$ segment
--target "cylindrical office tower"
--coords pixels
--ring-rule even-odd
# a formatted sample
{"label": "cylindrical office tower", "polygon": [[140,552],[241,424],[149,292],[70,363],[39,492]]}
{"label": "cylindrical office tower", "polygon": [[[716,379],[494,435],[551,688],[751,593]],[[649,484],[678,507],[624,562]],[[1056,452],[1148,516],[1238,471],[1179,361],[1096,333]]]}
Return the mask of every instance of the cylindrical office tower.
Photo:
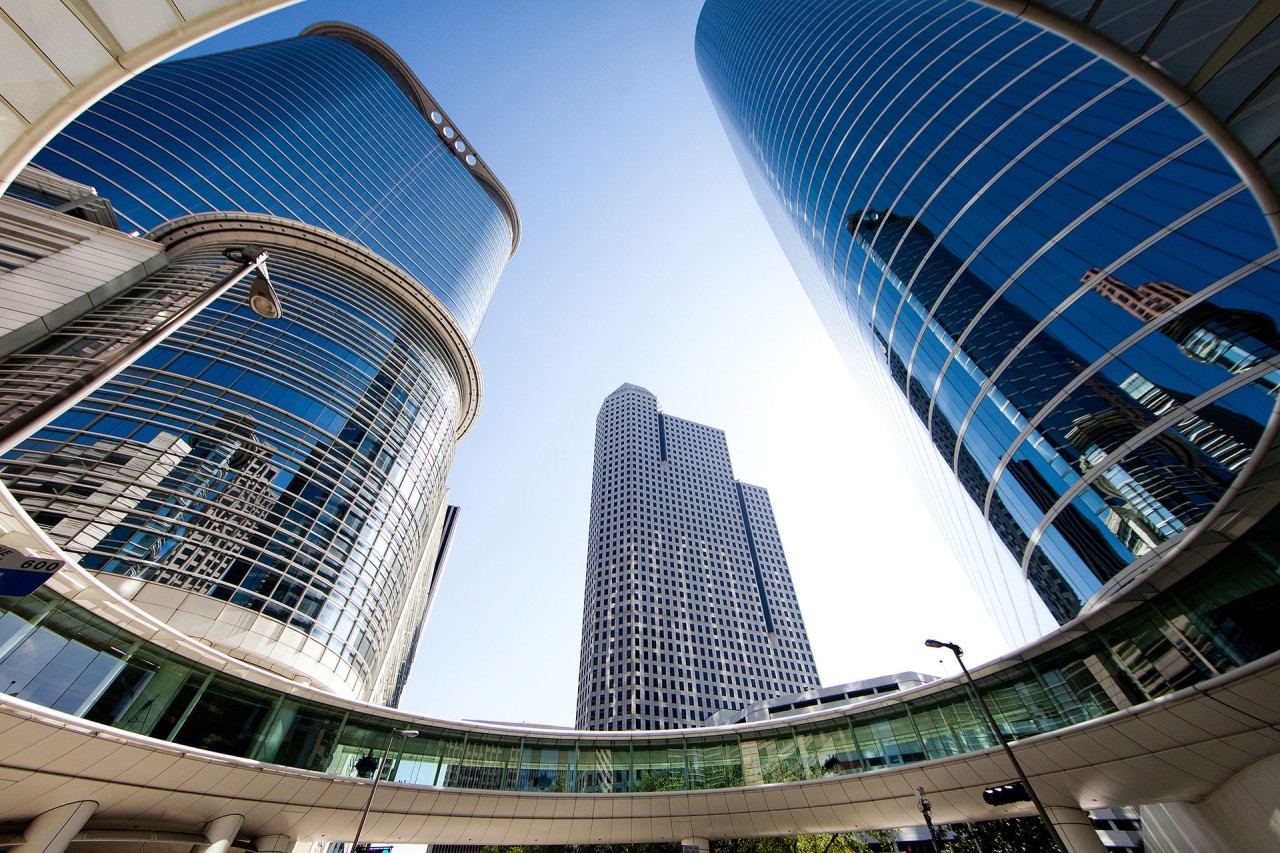
{"label": "cylindrical office tower", "polygon": [[41,158],[53,168],[91,180],[113,203],[124,230],[141,229],[167,249],[168,265],[128,290],[6,358],[27,376],[80,370],[216,284],[244,256],[266,250],[270,277],[283,303],[283,319],[263,320],[248,310],[243,283],[4,460],[4,476],[14,493],[55,539],[116,590],[178,629],[252,663],[355,697],[394,703],[432,596],[453,522],[445,481],[457,443],[474,421],[480,402],[479,372],[470,344],[518,236],[518,218],[505,192],[398,57],[365,33],[340,25],[320,25],[299,39],[156,67],[110,95],[55,140]]}
{"label": "cylindrical office tower", "polygon": [[[1233,132],[1262,152],[1274,144],[1260,125],[1248,136],[1236,118],[1253,116],[1267,98],[1224,103],[1212,63],[1192,49],[1193,15],[1132,14],[1124,26],[1105,13],[1080,23],[1034,2],[1026,13],[1040,24],[970,0],[707,0],[696,35],[699,66],[753,189],[825,322],[858,373],[876,378],[914,442],[924,488],[984,598],[1012,641],[1025,641],[1057,623],[1070,620],[1106,585],[1159,563],[1241,487],[1273,411],[1280,366],[1280,270],[1268,214],[1274,190]],[[1203,85],[1202,100],[1171,101],[1179,84],[1134,55],[1137,51]],[[1097,54],[1050,30],[1092,27]],[[1222,72],[1256,96],[1265,90],[1242,86],[1251,66],[1232,59]]]}

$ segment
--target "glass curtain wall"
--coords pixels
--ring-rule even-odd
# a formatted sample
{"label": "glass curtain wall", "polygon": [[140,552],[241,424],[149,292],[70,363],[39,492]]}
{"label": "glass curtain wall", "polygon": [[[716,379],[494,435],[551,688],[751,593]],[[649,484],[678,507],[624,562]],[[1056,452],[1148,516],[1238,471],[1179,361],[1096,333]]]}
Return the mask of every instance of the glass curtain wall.
{"label": "glass curtain wall", "polygon": [[[1179,110],[1117,67],[1054,33],[977,3],[951,0],[708,0],[696,35],[699,66],[754,189],[833,334],[863,370],[883,376],[897,411],[911,413],[923,470],[943,465],[1058,623],[1069,621],[1101,586],[1135,561],[1153,558],[1210,514],[1244,468],[1275,408],[1280,280],[1276,243],[1255,198],[1216,146]],[[965,513],[941,509],[954,541],[965,541]],[[1019,595],[989,595],[1006,609]]]}
{"label": "glass curtain wall", "polygon": [[[10,695],[131,732],[265,762],[343,775],[367,776],[391,728],[420,729],[420,737],[395,742],[385,778],[412,784],[497,790],[600,794],[708,789],[787,782],[868,771],[967,753],[997,746],[993,734],[963,685],[923,688],[900,700],[875,700],[840,713],[761,726],[630,735],[505,733],[377,714],[374,709],[295,696],[204,667],[131,634],[54,595],[43,592],[21,600],[0,618],[0,683]],[[981,686],[1001,727],[1018,738],[1053,731],[1166,696],[1280,650],[1280,634],[1273,616],[1280,604],[1280,512],[1275,512],[1200,571],[1094,631],[981,677]]]}
{"label": "glass curtain wall", "polygon": [[[283,320],[263,321],[247,307],[247,280],[70,412],[7,457],[0,468],[9,488],[35,519],[88,569],[160,582],[256,611],[296,628],[327,647],[365,677],[376,671],[402,611],[441,507],[459,421],[459,369],[422,311],[370,274],[301,246],[270,248],[271,279],[287,307]],[[178,254],[165,270],[16,355],[26,376],[65,369],[67,360],[100,357],[125,335],[182,306],[238,266],[214,244]]]}
{"label": "glass curtain wall", "polygon": [[83,113],[34,158],[36,163],[64,177],[91,185],[114,205],[122,230],[146,232],[183,215],[217,211],[265,213],[313,225],[361,244],[401,267],[442,301],[470,339],[474,339],[513,244],[513,224],[443,134],[368,52],[342,39],[317,35],[158,65],[128,81]]}

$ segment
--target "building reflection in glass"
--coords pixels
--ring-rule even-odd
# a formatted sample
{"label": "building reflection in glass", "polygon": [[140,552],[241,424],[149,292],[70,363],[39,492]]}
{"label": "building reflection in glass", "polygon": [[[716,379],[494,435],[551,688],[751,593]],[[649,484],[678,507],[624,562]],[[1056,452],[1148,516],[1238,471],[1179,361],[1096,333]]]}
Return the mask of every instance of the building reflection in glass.
{"label": "building reflection in glass", "polygon": [[1252,369],[1259,374],[1253,381],[1273,397],[1280,393],[1280,370],[1270,365],[1280,353],[1280,339],[1274,319],[1263,312],[1224,308],[1204,300],[1181,308],[1193,296],[1191,292],[1165,281],[1148,282],[1134,288],[1112,275],[1103,275],[1100,269],[1092,268],[1081,279],[1082,284],[1093,284],[1093,290],[1146,324],[1160,320],[1159,331],[1176,343],[1183,354],[1197,362],[1222,368],[1234,375]]}
{"label": "building reflection in glass", "polygon": [[[1059,621],[1072,615],[1123,569],[1151,566],[1214,511],[1243,473],[1275,405],[1275,339],[1280,270],[1265,208],[1203,127],[1125,68],[1032,22],[968,0],[863,0],[853,16],[844,0],[706,0],[695,41],[699,68],[755,196],[823,321],[853,369],[883,391],[930,507],[980,594],[1011,642],[1025,643],[1049,627],[1036,596]],[[1122,281],[1153,281],[1136,300],[1146,319],[1101,307],[1080,274],[1091,267]]]}
{"label": "building reflection in glass", "polygon": [[247,546],[249,533],[273,497],[272,481],[279,472],[272,448],[260,437],[251,418],[243,415],[227,417],[180,444],[190,449],[142,502],[99,542],[92,545],[92,552],[82,560],[83,567],[163,582],[198,592],[209,592]]}
{"label": "building reflection in glass", "polygon": [[[891,211],[857,211],[848,217],[847,228],[881,275],[876,334],[894,379],[971,498],[984,509],[997,535],[1015,555],[1028,555],[1027,577],[1059,622],[1071,619],[1091,592],[1129,563],[1125,553],[1140,557],[1201,519],[1221,496],[1249,452],[1203,415],[1189,414],[1183,427],[1200,428],[1195,441],[1171,429],[1127,452],[1122,461],[1106,463],[1086,492],[1091,513],[1069,504],[1054,516],[1050,529],[1058,547],[1032,547],[1030,535],[1067,489],[1148,427],[1171,407],[1172,396],[1129,378],[1130,391],[1097,373],[1085,379],[1070,408],[1059,407],[1040,419],[1025,447],[1032,449],[1007,463],[1008,477],[993,481],[996,473],[970,441],[958,442],[954,422],[972,408],[974,391],[983,388],[991,404],[978,409],[979,417],[999,417],[1018,430],[1049,403],[1054,393],[1084,372],[1090,361],[1050,333],[1036,333],[1037,319],[1007,300],[996,300],[994,288],[970,271],[919,220]],[[969,329],[979,315],[983,322],[976,334]]]}

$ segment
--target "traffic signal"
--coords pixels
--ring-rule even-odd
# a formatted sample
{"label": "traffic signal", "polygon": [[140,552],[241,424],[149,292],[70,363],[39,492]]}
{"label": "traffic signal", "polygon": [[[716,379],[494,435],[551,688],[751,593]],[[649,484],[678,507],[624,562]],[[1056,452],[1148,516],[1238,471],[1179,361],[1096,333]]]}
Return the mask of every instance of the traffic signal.
{"label": "traffic signal", "polygon": [[1022,781],[1014,781],[986,789],[983,793],[983,798],[986,803],[993,806],[998,806],[1031,800]]}

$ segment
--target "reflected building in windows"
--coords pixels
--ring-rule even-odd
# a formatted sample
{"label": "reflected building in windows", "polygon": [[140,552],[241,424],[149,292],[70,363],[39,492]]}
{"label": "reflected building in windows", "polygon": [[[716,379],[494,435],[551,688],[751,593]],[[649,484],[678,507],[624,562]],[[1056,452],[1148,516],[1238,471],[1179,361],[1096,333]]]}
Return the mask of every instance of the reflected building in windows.
{"label": "reflected building in windows", "polygon": [[[319,24],[290,40],[155,66],[103,98],[50,142],[3,200],[5,216],[44,218],[48,234],[71,207],[102,233],[115,224],[151,251],[146,265],[37,322],[0,350],[0,378],[34,398],[93,368],[231,275],[262,250],[285,316],[262,320],[247,307],[243,281],[103,387],[5,457],[4,476],[14,494],[58,541],[109,586],[180,630],[240,659],[357,699],[395,702],[439,580],[458,511],[447,503],[446,477],[458,442],[474,422],[482,395],[472,341],[519,234],[519,220],[508,194],[418,79],[388,47],[363,31],[341,24]],[[22,263],[57,263],[77,250],[71,241]],[[0,422],[31,405],[19,392],[0,400]],[[236,91],[234,109],[221,93]]]}
{"label": "reflected building in windows", "polygon": [[227,418],[193,437],[193,442],[170,473],[137,506],[135,511],[120,521],[98,544],[72,548],[87,553],[81,561],[83,567],[163,583],[210,595],[217,589],[216,580],[225,580],[229,568],[243,556],[274,498],[273,482],[280,469],[273,463],[275,450],[261,440],[249,418]]}
{"label": "reflected building in windows", "polygon": [[606,397],[597,418],[576,719],[577,728],[592,730],[649,730],[693,727],[719,711],[818,687],[818,676],[767,490],[735,480],[723,431],[666,414],[649,390],[627,383]]}
{"label": "reflected building in windows", "polygon": [[61,449],[66,456],[49,457],[47,453],[21,452],[4,466],[10,489],[25,496],[24,509],[68,550],[83,555],[82,566],[210,594],[243,553],[274,498],[273,481],[278,473],[272,448],[261,443],[245,420],[230,424],[226,421],[193,437],[193,444],[174,434],[163,431],[145,445],[126,441],[98,441],[90,445],[68,443]]}
{"label": "reflected building in windows", "polygon": [[101,439],[89,444],[68,444],[53,459],[45,452],[21,452],[6,462],[4,471],[8,487],[25,495],[24,507],[30,516],[69,550],[84,554],[96,547],[176,469],[190,453],[191,447],[177,434],[161,432],[145,443]]}
{"label": "reflected building in windows", "polygon": [[1159,331],[1177,343],[1181,352],[1189,358],[1224,369],[1233,374],[1249,371],[1254,382],[1274,397],[1280,392],[1280,338],[1274,318],[1263,312],[1222,307],[1203,299],[1192,300],[1192,293],[1165,281],[1147,282],[1135,288],[1094,267],[1081,278],[1083,284],[1092,284],[1096,292],[1144,323],[1158,323]]}
{"label": "reflected building in windows", "polygon": [[[707,0],[696,37],[698,65],[756,197],[850,368],[880,387],[916,462],[915,475],[983,599],[1012,643],[1025,642],[1080,614],[1111,583],[1159,568],[1242,484],[1273,410],[1272,371],[1258,364],[1274,356],[1280,273],[1268,215],[1274,190],[1238,143],[1226,144],[1239,104],[1185,110],[1159,93],[1172,89],[1159,68],[1181,68],[1183,41],[1153,18],[1139,60],[1104,13],[1079,22],[1033,2],[1014,17],[994,2],[867,0],[854,16],[839,0]],[[1082,25],[1107,31],[1090,42],[1104,57],[1058,33],[1078,33]],[[1095,290],[1126,310],[1101,310]]]}

